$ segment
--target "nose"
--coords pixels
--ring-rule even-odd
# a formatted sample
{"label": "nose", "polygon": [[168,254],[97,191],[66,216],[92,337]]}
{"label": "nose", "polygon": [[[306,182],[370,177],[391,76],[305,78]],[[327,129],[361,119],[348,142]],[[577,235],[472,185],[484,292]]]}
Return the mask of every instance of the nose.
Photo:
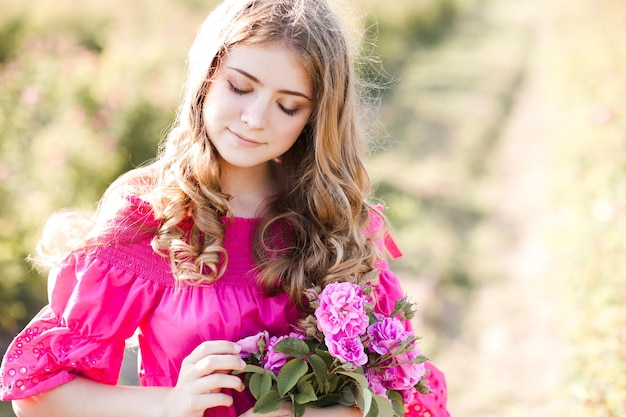
{"label": "nose", "polygon": [[246,105],[243,109],[241,115],[241,119],[243,123],[247,125],[251,129],[261,129],[265,126],[268,108],[268,104],[263,100],[260,97],[255,100],[253,100]]}

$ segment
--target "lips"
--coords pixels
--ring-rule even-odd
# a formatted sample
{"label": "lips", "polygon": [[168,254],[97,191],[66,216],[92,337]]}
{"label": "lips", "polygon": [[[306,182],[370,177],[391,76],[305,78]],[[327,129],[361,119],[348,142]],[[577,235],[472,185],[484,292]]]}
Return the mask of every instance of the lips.
{"label": "lips", "polygon": [[255,140],[247,137],[243,135],[237,133],[229,129],[228,129],[235,137],[237,140],[245,145],[251,146],[255,146],[262,145],[262,143]]}

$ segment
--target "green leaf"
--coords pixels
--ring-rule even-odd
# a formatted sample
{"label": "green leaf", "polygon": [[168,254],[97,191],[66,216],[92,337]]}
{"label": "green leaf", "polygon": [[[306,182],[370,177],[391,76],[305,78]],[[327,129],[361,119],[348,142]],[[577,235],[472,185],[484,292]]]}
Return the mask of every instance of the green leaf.
{"label": "green leaf", "polygon": [[297,392],[294,396],[294,402],[300,404],[306,404],[317,400],[318,398],[312,385],[310,382],[298,382],[296,386],[297,388]]}
{"label": "green leaf", "polygon": [[356,400],[357,404],[363,413],[364,416],[368,416],[368,414],[372,406],[372,393],[369,389],[361,387],[360,385],[356,385]]}
{"label": "green leaf", "polygon": [[313,339],[308,339],[304,342],[307,344],[309,352],[316,352],[316,350],[318,350],[320,346],[320,342]]}
{"label": "green leaf", "polygon": [[277,352],[280,352],[296,358],[302,358],[308,356],[309,352],[309,348],[307,344],[302,340],[298,338],[290,337],[277,342],[274,348]]}
{"label": "green leaf", "polygon": [[367,315],[369,319],[368,327],[375,323],[378,322],[378,319],[373,312],[368,312]]}
{"label": "green leaf", "polygon": [[415,387],[420,393],[426,395],[430,393],[430,387],[427,380],[423,377],[422,377]]}
{"label": "green leaf", "polygon": [[337,375],[333,375],[326,380],[324,388],[325,388],[325,392],[331,393],[332,392],[336,392],[339,381],[339,379]]}
{"label": "green leaf", "polygon": [[419,355],[411,362],[419,363],[420,364],[425,362],[429,360],[429,358],[423,355]]}
{"label": "green leaf", "polygon": [[[394,414],[389,414],[379,413],[378,403],[377,401],[373,401],[373,396],[370,390],[364,390],[364,393],[369,392],[372,397],[370,397],[370,408],[368,412],[366,414],[364,411],[364,417],[378,417],[379,415],[386,416],[390,416]],[[392,413],[393,413],[390,406],[389,408]]]}
{"label": "green leaf", "polygon": [[323,359],[328,368],[330,368],[335,360],[329,353],[329,352],[323,349],[318,349],[315,351],[315,355],[316,354]]}
{"label": "green leaf", "polygon": [[268,371],[262,367],[255,365],[247,364],[243,370],[241,371],[236,371],[232,373],[251,373],[264,374]]}
{"label": "green leaf", "polygon": [[350,387],[344,387],[342,391],[341,392],[341,399],[340,404],[348,406],[352,406],[356,404],[356,400],[355,396],[354,391],[355,390]]}
{"label": "green leaf", "polygon": [[274,389],[269,391],[259,398],[256,403],[253,411],[256,413],[264,414],[272,412],[277,410],[281,407],[285,400],[282,397],[277,390]]}
{"label": "green leaf", "polygon": [[258,400],[259,398],[271,389],[272,385],[272,377],[267,373],[272,371],[267,372],[262,374],[256,373],[252,373],[249,384],[249,388],[254,397]]}
{"label": "green leaf", "polygon": [[339,371],[336,373],[347,376],[355,380],[360,387],[364,389],[365,389],[369,388],[369,384],[367,380],[363,374],[355,372],[341,371]]}
{"label": "green leaf", "polygon": [[283,366],[278,375],[278,381],[277,383],[279,395],[284,396],[289,390],[293,388],[301,377],[307,373],[308,369],[307,363],[301,359],[296,358],[289,361]]}
{"label": "green leaf", "polygon": [[328,368],[324,360],[318,355],[314,354],[308,358],[310,364],[314,372],[315,377],[317,383],[320,388],[324,387],[324,383],[328,377]]}
{"label": "green leaf", "polygon": [[[404,406],[401,395],[398,392],[389,390],[388,393],[398,394],[400,402],[399,404],[393,404],[387,399],[377,394],[373,394],[374,403],[376,403],[376,407],[379,415],[384,416],[396,416],[404,417]],[[400,409],[396,409],[396,405],[400,405]]]}
{"label": "green leaf", "polygon": [[304,405],[293,402],[293,409],[294,417],[302,417],[304,414],[306,410],[306,408]]}
{"label": "green leaf", "polygon": [[387,396],[391,402],[391,405],[395,414],[400,417],[404,417],[404,402],[402,396],[399,392],[392,390],[387,390]]}
{"label": "green leaf", "polygon": [[315,401],[310,404],[319,408],[323,408],[339,404],[341,404],[341,398],[340,394],[336,393],[332,393],[321,396]]}

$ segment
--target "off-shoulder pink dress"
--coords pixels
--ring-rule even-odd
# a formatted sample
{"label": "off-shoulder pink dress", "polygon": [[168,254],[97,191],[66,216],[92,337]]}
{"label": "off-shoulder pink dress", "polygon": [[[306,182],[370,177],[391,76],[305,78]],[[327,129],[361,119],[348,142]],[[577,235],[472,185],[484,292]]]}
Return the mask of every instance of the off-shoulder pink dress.
{"label": "off-shoulder pink dress", "polygon": [[[5,401],[32,396],[49,390],[80,376],[108,384],[117,384],[126,342],[138,328],[140,357],[139,374],[140,383],[145,386],[175,386],[182,361],[200,342],[212,339],[238,340],[264,329],[275,335],[286,334],[300,313],[284,293],[270,297],[254,282],[252,249],[253,235],[258,219],[235,218],[233,222],[226,225],[224,246],[230,256],[225,275],[214,284],[198,286],[175,286],[168,260],[156,254],[151,248],[150,237],[131,239],[137,230],[129,227],[122,238],[133,243],[98,247],[94,251],[74,253],[50,272],[48,284],[49,302],[13,341],[5,354],[0,371],[0,398]],[[420,395],[410,407],[409,416],[447,416],[445,379],[432,364],[427,364],[432,394]],[[398,280],[389,269],[386,260],[379,263],[381,273],[378,294],[380,311],[390,313],[396,299],[403,296]],[[204,417],[235,417],[254,406],[249,393],[231,392],[236,397],[232,408],[221,407],[207,410]],[[133,224],[156,224],[150,206],[138,199],[131,199],[133,204],[127,218]],[[373,231],[383,225],[375,219],[370,226]]]}

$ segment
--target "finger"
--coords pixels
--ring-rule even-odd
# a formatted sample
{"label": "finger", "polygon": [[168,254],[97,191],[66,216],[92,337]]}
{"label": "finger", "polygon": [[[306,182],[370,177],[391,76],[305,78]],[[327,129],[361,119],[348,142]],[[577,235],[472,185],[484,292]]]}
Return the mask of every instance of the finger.
{"label": "finger", "polygon": [[217,340],[213,341],[206,341],[198,345],[184,360],[192,364],[197,362],[208,355],[217,354],[225,354],[238,355],[241,350],[240,346],[233,342],[222,340]]}
{"label": "finger", "polygon": [[216,373],[201,378],[194,382],[193,391],[198,394],[215,393],[224,389],[231,389],[240,392],[245,389],[245,385],[239,377],[233,375]]}
{"label": "finger", "polygon": [[233,397],[225,393],[221,392],[217,392],[215,393],[209,393],[200,395],[195,399],[196,403],[194,405],[198,406],[197,409],[204,409],[204,410],[221,406],[228,407],[232,406],[233,402]]}
{"label": "finger", "polygon": [[229,373],[233,370],[241,370],[245,367],[245,363],[239,356],[233,355],[209,355],[196,362],[193,366],[198,377],[200,377],[211,374],[215,372],[226,371]]}

